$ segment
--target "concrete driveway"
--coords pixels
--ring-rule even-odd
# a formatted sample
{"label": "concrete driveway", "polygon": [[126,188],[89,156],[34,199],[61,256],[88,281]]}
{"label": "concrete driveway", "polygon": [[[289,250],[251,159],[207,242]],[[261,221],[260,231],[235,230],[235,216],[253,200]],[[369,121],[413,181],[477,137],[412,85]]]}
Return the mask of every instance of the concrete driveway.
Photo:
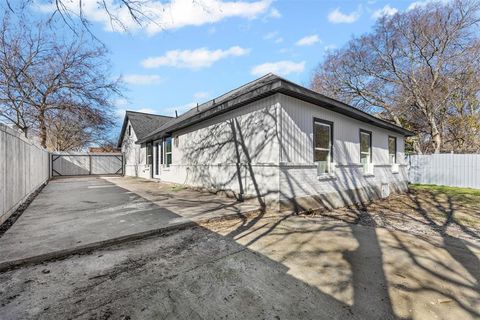
{"label": "concrete driveway", "polygon": [[204,220],[232,215],[247,214],[259,208],[255,203],[240,203],[233,199],[204,192],[200,192],[143,179],[115,177],[106,178],[96,177],[54,179],[45,187],[16,222],[0,239],[0,270],[28,262],[37,262],[51,258],[59,257],[85,250],[99,248],[105,245],[135,239]]}

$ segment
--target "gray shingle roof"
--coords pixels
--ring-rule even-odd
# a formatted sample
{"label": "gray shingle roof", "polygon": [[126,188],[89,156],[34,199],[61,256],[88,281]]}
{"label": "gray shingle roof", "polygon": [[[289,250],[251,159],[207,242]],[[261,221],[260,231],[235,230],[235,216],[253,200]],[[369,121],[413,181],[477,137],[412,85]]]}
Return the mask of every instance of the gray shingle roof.
{"label": "gray shingle roof", "polygon": [[172,117],[145,113],[133,111],[126,111],[124,121],[118,142],[118,146],[120,147],[123,139],[128,121],[130,122],[136,135],[138,140],[144,139],[146,137],[152,132],[173,119]]}
{"label": "gray shingle roof", "polygon": [[180,129],[213,117],[276,93],[280,93],[300,99],[333,111],[364,122],[408,136],[414,135],[411,131],[398,126],[390,122],[378,118],[339,101],[330,98],[270,73],[216,98],[191,109],[178,117],[173,119],[150,133],[144,139],[138,139],[138,143],[142,143],[162,137]]}

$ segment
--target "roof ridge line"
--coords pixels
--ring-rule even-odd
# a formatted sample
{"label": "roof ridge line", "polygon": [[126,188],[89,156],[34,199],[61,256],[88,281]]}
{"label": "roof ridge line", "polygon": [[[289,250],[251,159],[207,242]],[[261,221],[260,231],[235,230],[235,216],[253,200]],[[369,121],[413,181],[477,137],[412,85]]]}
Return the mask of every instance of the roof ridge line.
{"label": "roof ridge line", "polygon": [[175,118],[172,116],[170,116],[158,114],[143,112],[130,110],[126,110],[125,112],[136,113],[142,114],[155,116],[162,117],[171,118]]}

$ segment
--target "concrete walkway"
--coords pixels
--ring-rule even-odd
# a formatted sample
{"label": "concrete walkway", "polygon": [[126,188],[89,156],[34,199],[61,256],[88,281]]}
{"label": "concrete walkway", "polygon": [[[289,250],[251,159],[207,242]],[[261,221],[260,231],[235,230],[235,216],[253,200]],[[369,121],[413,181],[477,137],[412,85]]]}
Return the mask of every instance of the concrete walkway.
{"label": "concrete walkway", "polygon": [[[165,185],[147,180],[131,178],[111,178],[88,177],[84,178],[68,178],[51,181],[30,205],[19,219],[0,239],[0,271],[12,266],[59,257],[87,250],[99,248],[105,245],[139,238],[197,222],[220,217],[245,214],[257,210],[258,206],[253,203],[239,203],[232,199],[186,189],[179,189],[171,185]],[[145,199],[142,195],[147,195],[149,199]]]}

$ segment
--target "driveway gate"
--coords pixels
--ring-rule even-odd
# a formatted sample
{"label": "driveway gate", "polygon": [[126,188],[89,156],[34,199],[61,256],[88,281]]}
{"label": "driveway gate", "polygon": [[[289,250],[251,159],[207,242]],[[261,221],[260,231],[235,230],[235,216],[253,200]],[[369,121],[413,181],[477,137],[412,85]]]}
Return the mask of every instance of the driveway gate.
{"label": "driveway gate", "polygon": [[52,177],[59,176],[72,176],[95,175],[123,175],[123,155],[120,153],[108,153],[103,154],[99,153],[95,154],[86,153],[78,154],[51,154],[51,173]]}

